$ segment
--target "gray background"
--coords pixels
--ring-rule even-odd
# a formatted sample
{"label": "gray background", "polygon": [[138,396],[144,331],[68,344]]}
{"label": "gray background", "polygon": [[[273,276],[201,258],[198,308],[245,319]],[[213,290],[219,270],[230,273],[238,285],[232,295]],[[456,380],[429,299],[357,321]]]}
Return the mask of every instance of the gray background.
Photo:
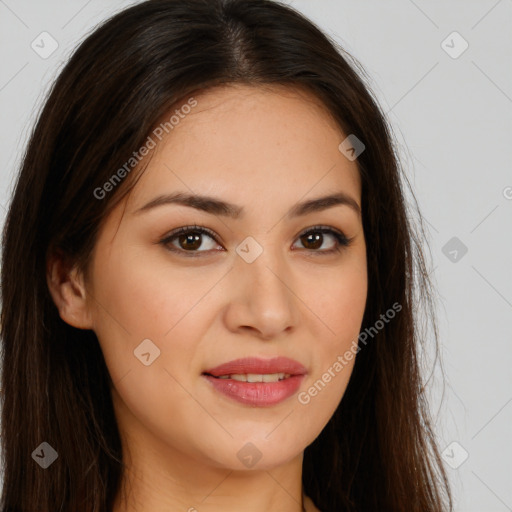
{"label": "gray background", "polygon": [[[442,352],[446,382],[444,388],[438,378],[431,389],[431,400],[439,439],[453,487],[457,511],[512,512],[512,445],[511,441],[512,407],[512,271],[511,221],[512,217],[512,35],[512,0],[451,1],[401,0],[297,0],[289,2],[315,21],[362,63],[371,78],[371,85],[391,123],[400,144],[403,163],[426,222],[431,253],[430,265],[439,296],[437,301]],[[2,114],[0,124],[0,219],[3,223],[14,177],[38,109],[51,83],[75,46],[100,21],[131,3],[117,0],[59,0],[33,1],[0,0],[0,102]],[[45,60],[30,47],[33,41],[42,46],[39,35],[45,30],[58,42],[58,48]]]}

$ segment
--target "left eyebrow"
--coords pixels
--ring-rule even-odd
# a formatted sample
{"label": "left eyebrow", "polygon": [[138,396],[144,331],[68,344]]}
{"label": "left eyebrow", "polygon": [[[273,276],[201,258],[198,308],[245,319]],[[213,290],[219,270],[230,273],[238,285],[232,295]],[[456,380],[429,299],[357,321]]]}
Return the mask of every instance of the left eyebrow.
{"label": "left eyebrow", "polygon": [[[210,214],[228,217],[235,219],[243,217],[244,211],[243,207],[209,196],[178,192],[171,194],[159,195],[132,213],[139,214],[157,207],[165,205],[177,204],[197,209]],[[356,200],[343,192],[333,194],[305,201],[294,205],[286,215],[288,218],[292,218],[309,214],[315,212],[326,210],[335,206],[344,205],[349,207],[353,210],[360,216],[361,210]]]}

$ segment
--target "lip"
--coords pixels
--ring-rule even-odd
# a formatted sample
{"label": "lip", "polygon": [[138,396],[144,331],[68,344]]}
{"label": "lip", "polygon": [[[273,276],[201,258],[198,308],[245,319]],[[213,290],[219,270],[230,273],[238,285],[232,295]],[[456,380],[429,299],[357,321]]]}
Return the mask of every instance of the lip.
{"label": "lip", "polygon": [[216,377],[224,375],[239,374],[262,374],[285,373],[290,374],[293,376],[304,375],[308,372],[303,365],[292,359],[285,357],[277,357],[270,359],[263,359],[251,357],[236,359],[207,370],[203,373]]}
{"label": "lip", "polygon": [[[279,357],[266,360],[252,357],[234,360],[210,369],[203,373],[203,377],[208,380],[216,391],[240,403],[261,407],[274,405],[285,400],[297,392],[307,372],[306,368],[295,360],[284,357]],[[287,378],[274,382],[244,382],[228,378],[220,379],[219,376],[237,374],[262,374],[285,373],[291,375]]]}
{"label": "lip", "polygon": [[245,404],[260,407],[271,406],[279,403],[285,400],[297,392],[305,375],[295,375],[276,382],[267,383],[261,382],[253,383],[237,381],[233,379],[221,379],[207,375],[203,375],[211,384],[215,390],[236,401]]}

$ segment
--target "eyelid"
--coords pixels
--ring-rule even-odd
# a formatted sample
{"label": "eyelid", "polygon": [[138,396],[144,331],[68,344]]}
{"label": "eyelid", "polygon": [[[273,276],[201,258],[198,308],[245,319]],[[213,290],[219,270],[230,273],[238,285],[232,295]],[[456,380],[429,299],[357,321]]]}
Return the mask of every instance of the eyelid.
{"label": "eyelid", "polygon": [[342,230],[326,225],[315,225],[301,231],[297,237],[297,239],[310,233],[310,232],[317,233],[328,234],[332,236],[336,239],[337,244],[334,249],[326,250],[314,250],[302,249],[308,252],[313,256],[320,255],[325,255],[342,252],[341,250],[351,245],[352,241],[356,238],[354,237],[348,238]]}
{"label": "eyelid", "polygon": [[[326,255],[340,252],[345,248],[350,246],[355,237],[348,238],[342,230],[326,225],[315,225],[304,229],[296,236],[295,241],[312,232],[329,234],[336,239],[336,245],[335,249],[323,250],[301,249],[302,252],[307,252],[314,256],[317,255]],[[170,247],[170,243],[177,237],[182,234],[193,233],[205,234],[212,238],[218,245],[222,245],[218,240],[215,232],[210,229],[203,226],[195,225],[183,226],[172,231],[166,235],[156,243],[164,245],[169,251],[183,255],[187,257],[201,256],[201,253],[211,253],[212,250],[200,251],[187,251],[173,247]]]}
{"label": "eyelid", "polygon": [[218,240],[215,232],[208,228],[197,225],[186,225],[171,231],[160,240],[156,242],[159,244],[164,245],[170,252],[177,253],[186,257],[194,257],[201,256],[201,253],[209,253],[212,251],[186,251],[175,247],[171,248],[171,241],[182,234],[193,233],[205,234],[212,238],[218,245],[223,245]]}

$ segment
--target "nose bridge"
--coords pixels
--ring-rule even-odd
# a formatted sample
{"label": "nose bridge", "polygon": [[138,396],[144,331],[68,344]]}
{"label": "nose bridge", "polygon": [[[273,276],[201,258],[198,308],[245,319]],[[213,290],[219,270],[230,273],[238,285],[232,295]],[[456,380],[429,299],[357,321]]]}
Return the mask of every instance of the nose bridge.
{"label": "nose bridge", "polygon": [[237,247],[237,252],[239,256],[243,261],[238,262],[240,274],[250,274],[249,278],[253,290],[261,291],[266,289],[274,293],[283,294],[286,288],[283,282],[286,277],[285,262],[281,251],[278,246],[270,243],[268,236],[265,242],[258,242],[252,237],[248,237]]}
{"label": "nose bridge", "polygon": [[241,288],[245,303],[250,313],[244,320],[246,324],[252,323],[252,327],[268,333],[284,329],[293,324],[296,317],[295,312],[296,305],[294,301],[293,287],[290,282],[291,274],[287,268],[286,258],[279,245],[273,245],[269,243],[270,236],[260,242],[251,237],[247,237],[237,248],[238,257],[235,264],[234,273],[234,278]]}

